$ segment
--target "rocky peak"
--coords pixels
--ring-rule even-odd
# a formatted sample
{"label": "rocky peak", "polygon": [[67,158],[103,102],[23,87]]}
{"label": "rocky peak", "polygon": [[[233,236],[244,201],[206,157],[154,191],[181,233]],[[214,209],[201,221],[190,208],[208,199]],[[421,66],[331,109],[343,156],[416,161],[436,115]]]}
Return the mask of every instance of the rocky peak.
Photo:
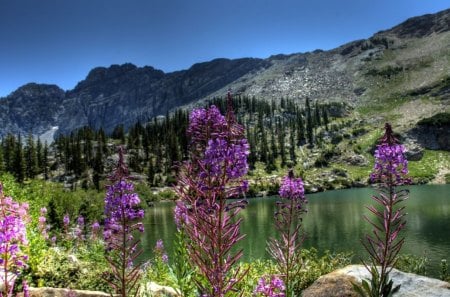
{"label": "rocky peak", "polygon": [[70,93],[75,92],[101,84],[103,85],[111,83],[118,83],[127,80],[131,77],[136,78],[140,76],[156,78],[158,79],[164,77],[164,72],[149,66],[147,66],[140,68],[130,63],[126,63],[121,65],[114,64],[109,67],[97,67],[91,70],[87,76],[86,79],[78,83],[74,90]]}
{"label": "rocky peak", "polygon": [[62,106],[65,95],[65,91],[55,85],[29,83],[19,88],[0,102],[0,125],[4,128],[0,131],[0,135],[8,133],[32,133],[39,134],[55,125],[55,119]]}
{"label": "rocky peak", "polygon": [[56,85],[52,84],[45,84],[29,83],[22,86],[15,91],[6,98],[12,100],[19,98],[36,99],[49,96],[60,98],[64,97],[64,91]]}
{"label": "rocky peak", "polygon": [[400,24],[388,30],[379,32],[375,35],[394,35],[400,38],[419,38],[423,37],[428,36],[434,33],[440,33],[450,31],[450,9],[445,10],[434,14],[428,14],[421,16],[411,18]]}

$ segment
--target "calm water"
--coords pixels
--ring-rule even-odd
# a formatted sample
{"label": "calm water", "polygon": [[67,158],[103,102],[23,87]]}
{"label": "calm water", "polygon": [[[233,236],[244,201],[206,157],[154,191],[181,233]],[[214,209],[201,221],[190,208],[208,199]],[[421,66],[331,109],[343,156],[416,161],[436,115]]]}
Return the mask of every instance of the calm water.
{"label": "calm water", "polygon": [[[307,236],[304,246],[317,248],[321,252],[328,250],[337,252],[352,251],[355,255],[352,259],[357,263],[360,257],[367,257],[359,240],[370,231],[369,225],[362,219],[362,214],[368,214],[365,205],[372,203],[370,196],[375,193],[372,189],[366,188],[332,191],[307,195],[308,202],[308,212],[304,217],[304,226]],[[444,258],[450,261],[450,185],[424,185],[410,187],[410,197],[405,204],[407,208],[407,226],[405,231],[406,241],[401,252],[417,255],[426,255],[430,261],[429,273],[438,276],[438,267],[440,260]],[[250,199],[248,207],[240,212],[244,218],[241,231],[247,235],[240,244],[244,249],[244,260],[269,257],[265,249],[267,238],[274,235],[273,216],[275,205],[276,197]],[[175,228],[173,220],[173,203],[160,203],[147,210],[145,221],[146,232],[142,239],[142,243],[148,257],[158,239],[163,239],[170,256],[171,252],[171,243],[174,238]]]}

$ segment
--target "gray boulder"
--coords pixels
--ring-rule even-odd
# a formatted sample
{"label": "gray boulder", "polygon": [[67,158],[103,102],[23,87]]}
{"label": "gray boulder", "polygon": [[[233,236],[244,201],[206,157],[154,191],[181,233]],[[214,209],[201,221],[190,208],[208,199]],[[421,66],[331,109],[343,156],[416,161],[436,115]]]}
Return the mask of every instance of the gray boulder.
{"label": "gray boulder", "polygon": [[345,157],[345,162],[349,164],[349,165],[358,166],[366,166],[368,165],[368,161],[363,155],[359,155],[359,154],[357,155],[351,155],[346,158]]}
{"label": "gray boulder", "polygon": [[[39,287],[40,288],[29,287],[29,296],[32,297],[109,297],[112,295],[99,291],[78,290],[74,290],[63,288]],[[23,293],[18,294],[18,296],[22,297]]]}
{"label": "gray boulder", "polygon": [[[370,275],[366,268],[362,265],[350,265],[323,276],[318,279],[302,293],[302,297],[329,297],[340,296],[357,297],[358,295],[353,290],[352,283],[360,283],[362,279],[369,279]],[[394,268],[390,274],[390,276],[395,285],[401,285],[400,290],[393,296],[398,297],[417,297],[421,296],[434,297],[443,297],[450,296],[450,283],[443,281],[415,274],[402,272]]]}

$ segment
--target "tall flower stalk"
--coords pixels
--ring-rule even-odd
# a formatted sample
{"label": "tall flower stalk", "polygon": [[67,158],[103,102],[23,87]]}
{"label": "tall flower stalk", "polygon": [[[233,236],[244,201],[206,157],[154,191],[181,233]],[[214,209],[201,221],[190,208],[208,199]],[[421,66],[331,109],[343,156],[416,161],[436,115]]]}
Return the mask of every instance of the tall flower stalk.
{"label": "tall flower stalk", "polygon": [[111,279],[107,277],[107,280],[116,293],[123,297],[133,295],[137,295],[138,291],[137,285],[140,275],[140,265],[134,264],[134,260],[141,254],[142,250],[138,247],[140,240],[134,238],[133,234],[137,231],[144,232],[143,225],[141,221],[144,216],[144,211],[138,207],[140,200],[138,196],[134,191],[133,184],[128,181],[128,170],[123,157],[123,149],[119,148],[119,160],[115,172],[111,177],[112,184],[108,186],[105,201],[105,215],[104,238],[106,245],[107,252],[106,257],[112,270]]}
{"label": "tall flower stalk", "polygon": [[180,166],[176,191],[180,198],[177,206],[178,216],[177,220],[187,237],[187,246],[190,257],[208,283],[208,286],[197,280],[197,285],[201,292],[202,296],[220,297],[227,296],[235,291],[234,287],[247,272],[236,269],[233,274],[230,270],[242,255],[242,249],[234,253],[230,250],[245,236],[240,234],[240,228],[241,218],[236,217],[240,210],[247,204],[245,200],[229,202],[228,198],[237,198],[246,191],[248,187],[247,181],[243,179],[248,170],[247,157],[249,153],[249,146],[247,141],[244,137],[244,128],[237,123],[231,105],[231,95],[228,93],[228,106],[226,116],[222,115],[216,106],[212,106],[207,109],[196,109],[191,112],[187,133],[190,138],[190,158]]}
{"label": "tall flower stalk", "polygon": [[277,201],[277,210],[275,213],[275,227],[279,235],[279,239],[273,238],[269,239],[268,246],[268,250],[270,254],[276,261],[284,283],[287,297],[293,296],[297,293],[295,287],[301,267],[301,255],[300,250],[306,234],[302,232],[302,216],[306,211],[305,205],[307,201],[304,194],[304,186],[301,178],[295,178],[292,170],[290,170],[288,175],[284,177],[279,192],[281,201]]}
{"label": "tall flower stalk", "polygon": [[22,248],[28,244],[26,233],[26,224],[29,220],[28,215],[28,203],[23,203],[21,204],[16,202],[10,197],[5,197],[3,193],[3,187],[0,182],[0,280],[2,284],[2,290],[0,290],[0,296],[12,296],[15,280],[22,268],[24,268],[29,257],[23,252]]}
{"label": "tall flower stalk", "polygon": [[371,286],[364,280],[361,286],[357,285],[354,286],[355,290],[362,296],[371,296],[375,297],[382,296],[389,296],[399,290],[400,285],[393,287],[393,281],[389,279],[389,274],[397,260],[397,256],[404,242],[404,238],[398,237],[406,225],[405,214],[405,207],[400,204],[408,198],[408,190],[404,189],[398,191],[397,187],[401,185],[409,184],[411,180],[407,177],[408,171],[408,163],[404,155],[405,149],[403,145],[399,144],[393,133],[390,124],[386,123],[384,136],[380,139],[380,143],[375,151],[375,162],[374,169],[370,176],[371,181],[378,185],[378,195],[371,196],[375,204],[367,207],[374,217],[373,219],[364,216],[365,220],[373,227],[372,234],[367,234],[365,238],[362,242],[371,257],[371,265],[364,264],[371,274]]}

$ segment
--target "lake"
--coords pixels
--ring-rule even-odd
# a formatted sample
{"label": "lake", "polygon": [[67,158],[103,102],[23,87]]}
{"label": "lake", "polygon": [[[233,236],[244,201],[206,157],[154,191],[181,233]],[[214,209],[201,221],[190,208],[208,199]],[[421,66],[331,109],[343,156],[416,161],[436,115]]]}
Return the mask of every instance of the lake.
{"label": "lake", "polygon": [[[306,195],[308,202],[308,213],[304,215],[304,228],[307,234],[307,238],[304,243],[303,247],[316,247],[320,253],[326,250],[334,252],[350,251],[354,253],[353,262],[359,262],[360,257],[366,258],[366,253],[360,241],[366,233],[371,232],[369,225],[363,218],[362,214],[368,214],[365,205],[372,204],[371,195],[376,193],[372,188],[358,188],[354,189],[338,190]],[[405,202],[407,215],[407,225],[404,234],[406,241],[401,252],[420,256],[425,255],[429,260],[428,274],[436,277],[440,274],[438,268],[441,259],[445,258],[450,261],[450,185],[422,185],[408,187],[410,191],[409,199]],[[244,260],[248,261],[252,259],[269,257],[265,249],[267,239],[275,234],[273,222],[276,197],[250,199],[247,208],[241,211],[243,222],[241,226],[241,232],[248,235],[239,243],[244,250]],[[176,229],[173,219],[174,202],[161,202],[148,209],[145,218],[145,234],[141,237],[144,250],[144,257],[149,257],[157,240],[162,239],[171,257],[171,246]]]}

